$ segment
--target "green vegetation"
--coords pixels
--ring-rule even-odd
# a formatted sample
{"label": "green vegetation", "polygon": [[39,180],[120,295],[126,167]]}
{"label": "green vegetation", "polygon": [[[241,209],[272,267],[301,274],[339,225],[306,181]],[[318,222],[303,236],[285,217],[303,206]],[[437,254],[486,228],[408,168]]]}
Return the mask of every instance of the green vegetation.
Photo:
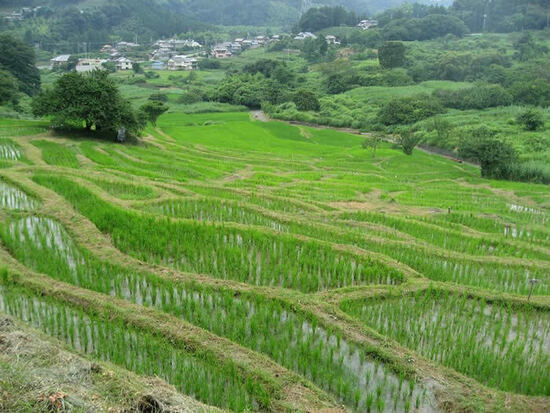
{"label": "green vegetation", "polygon": [[55,142],[43,140],[35,140],[31,143],[42,151],[42,156],[45,162],[50,165],[61,166],[69,168],[79,168],[80,164],[74,151],[70,148]]}
{"label": "green vegetation", "polygon": [[517,307],[498,302],[494,303],[488,302],[483,298],[471,298],[467,295],[457,294],[445,290],[431,289],[400,297],[389,297],[345,302],[341,304],[342,309],[376,330],[381,334],[392,338],[404,345],[437,362],[473,377],[483,383],[507,391],[546,396],[550,395],[550,386],[545,373],[550,367],[549,346],[550,313],[525,306]]}

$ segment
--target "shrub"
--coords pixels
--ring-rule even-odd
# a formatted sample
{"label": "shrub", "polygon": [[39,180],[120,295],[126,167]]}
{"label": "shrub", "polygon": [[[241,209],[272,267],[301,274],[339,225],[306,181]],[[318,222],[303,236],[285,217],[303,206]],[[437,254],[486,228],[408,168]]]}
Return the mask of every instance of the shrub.
{"label": "shrub", "polygon": [[512,96],[501,85],[485,85],[476,85],[475,87],[458,90],[437,90],[432,94],[438,98],[445,107],[463,110],[472,109],[482,109],[501,106],[509,106],[512,102]]}
{"label": "shrub", "polygon": [[443,113],[444,109],[439,100],[425,95],[419,95],[411,97],[393,99],[381,108],[377,115],[379,122],[387,126],[402,124],[411,124],[430,117],[437,114]]}
{"label": "shrub", "polygon": [[509,166],[509,179],[526,182],[546,184],[550,184],[550,166],[542,162],[532,161],[522,163],[516,163]]}
{"label": "shrub", "polygon": [[158,93],[154,93],[156,94],[152,94],[149,98],[150,101],[167,102],[168,102],[168,97],[166,94]]}
{"label": "shrub", "polygon": [[420,136],[415,134],[414,130],[407,129],[401,131],[397,141],[398,144],[406,155],[410,156],[421,141],[422,140]]}
{"label": "shrub", "polygon": [[304,89],[301,89],[296,92],[293,97],[293,101],[296,105],[297,109],[301,111],[320,111],[320,103],[317,97],[314,93]]}
{"label": "shrub", "polygon": [[517,163],[518,156],[514,148],[507,143],[495,137],[484,128],[480,128],[477,132],[468,137],[461,140],[459,147],[459,153],[461,157],[477,161],[480,163],[482,176],[487,178],[504,179],[510,179],[512,174],[511,170],[511,166]]}
{"label": "shrub", "polygon": [[388,69],[400,67],[404,66],[405,62],[405,52],[406,50],[404,44],[400,42],[387,42],[379,48],[378,53],[379,62],[382,67]]}
{"label": "shrub", "polygon": [[530,131],[535,131],[540,129],[544,127],[544,122],[542,114],[540,111],[533,109],[528,109],[520,114],[517,118],[517,122],[522,125],[525,130]]}

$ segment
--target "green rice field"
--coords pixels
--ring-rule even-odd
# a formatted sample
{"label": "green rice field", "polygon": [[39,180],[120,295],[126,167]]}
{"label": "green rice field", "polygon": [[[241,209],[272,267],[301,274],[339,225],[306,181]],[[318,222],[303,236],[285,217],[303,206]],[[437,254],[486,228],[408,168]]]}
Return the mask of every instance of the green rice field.
{"label": "green rice field", "polygon": [[[39,330],[91,360],[109,362],[143,376],[155,376],[174,386],[178,392],[227,411],[434,412],[550,411],[550,192],[547,186],[481,179],[477,167],[418,150],[410,157],[383,141],[375,154],[361,147],[365,137],[336,130],[253,120],[248,112],[184,113],[173,111],[160,117],[157,128],[149,127],[139,143],[122,144],[57,136],[40,122],[17,120],[16,125],[0,124],[0,311]],[[430,90],[436,86],[428,82],[420,86]]]}

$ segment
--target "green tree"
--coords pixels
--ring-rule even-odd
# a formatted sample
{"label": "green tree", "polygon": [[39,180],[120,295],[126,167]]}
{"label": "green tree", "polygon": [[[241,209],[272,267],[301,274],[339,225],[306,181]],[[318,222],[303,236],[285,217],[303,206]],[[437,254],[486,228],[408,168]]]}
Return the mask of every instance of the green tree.
{"label": "green tree", "polygon": [[0,105],[8,103],[17,103],[18,91],[18,83],[16,78],[9,72],[5,70],[0,70]]}
{"label": "green tree", "polygon": [[480,163],[482,177],[488,178],[503,179],[509,178],[511,168],[518,160],[518,156],[514,148],[507,143],[499,139],[490,131],[485,128],[479,128],[467,137],[462,139],[459,144],[459,155],[464,158],[476,161]]}
{"label": "green tree", "polygon": [[155,101],[151,101],[141,106],[140,109],[146,116],[146,119],[154,126],[156,126],[158,118],[169,110],[169,106],[168,106],[162,102]]}
{"label": "green tree", "polygon": [[293,101],[296,105],[297,109],[301,111],[320,111],[320,103],[316,95],[312,92],[305,89],[300,89],[295,93],[293,97]]}
{"label": "green tree", "polygon": [[517,122],[524,127],[525,130],[530,131],[535,131],[540,129],[545,126],[544,120],[541,112],[537,110],[533,109],[528,109],[520,114],[517,118]]}
{"label": "green tree", "polygon": [[363,149],[366,149],[371,148],[372,150],[372,155],[374,159],[376,156],[377,149],[379,145],[382,141],[384,137],[380,134],[375,134],[370,137],[365,139],[365,140],[362,144]]}
{"label": "green tree", "polygon": [[414,130],[409,129],[405,129],[400,131],[397,141],[398,144],[402,149],[405,154],[409,156],[413,154],[414,149],[421,143],[421,138],[415,134]]}
{"label": "green tree", "polygon": [[379,111],[377,116],[380,123],[387,126],[412,124],[419,121],[444,112],[445,110],[437,98],[426,96],[428,95],[419,95],[410,97],[393,99],[383,106]]}
{"label": "green tree", "polygon": [[117,87],[106,71],[97,70],[88,74],[83,74],[74,72],[65,74],[56,81],[52,88],[43,91],[33,100],[32,107],[34,116],[51,116],[52,126],[57,127],[80,128],[85,126],[88,130],[104,134],[109,137],[115,138],[119,129],[123,128],[131,134],[137,134],[143,129],[144,125],[137,112],[133,110],[129,102],[123,99]]}
{"label": "green tree", "polygon": [[144,74],[144,70],[141,65],[140,63],[136,62],[134,64],[133,62],[132,68],[135,74]]}
{"label": "green tree", "polygon": [[0,67],[11,73],[19,81],[19,89],[23,92],[31,96],[40,91],[40,74],[35,65],[35,53],[32,47],[9,35],[4,34],[0,34]]}
{"label": "green tree", "polygon": [[384,68],[387,69],[395,68],[404,66],[405,62],[405,55],[406,49],[403,43],[393,41],[384,43],[378,50],[378,56],[380,65]]}

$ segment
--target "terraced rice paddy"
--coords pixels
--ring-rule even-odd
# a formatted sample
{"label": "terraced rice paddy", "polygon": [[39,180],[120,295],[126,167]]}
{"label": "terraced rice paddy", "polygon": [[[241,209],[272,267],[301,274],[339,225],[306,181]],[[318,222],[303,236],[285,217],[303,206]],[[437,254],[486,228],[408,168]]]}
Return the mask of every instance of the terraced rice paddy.
{"label": "terraced rice paddy", "polygon": [[199,401],[234,411],[279,411],[345,409],[358,412],[509,411],[544,411],[550,408],[550,300],[550,192],[542,186],[480,180],[476,168],[416,151],[411,158],[383,143],[374,157],[360,146],[363,138],[337,132],[250,121],[247,113],[228,114],[164,115],[144,144],[128,146],[99,142],[10,137],[32,164],[11,160],[0,181],[0,261],[4,267],[0,292],[0,310],[41,329],[91,358],[113,362],[143,375],[157,375]]}
{"label": "terraced rice paddy", "polygon": [[0,160],[16,161],[21,158],[21,149],[10,139],[5,139],[1,138],[0,141]]}

